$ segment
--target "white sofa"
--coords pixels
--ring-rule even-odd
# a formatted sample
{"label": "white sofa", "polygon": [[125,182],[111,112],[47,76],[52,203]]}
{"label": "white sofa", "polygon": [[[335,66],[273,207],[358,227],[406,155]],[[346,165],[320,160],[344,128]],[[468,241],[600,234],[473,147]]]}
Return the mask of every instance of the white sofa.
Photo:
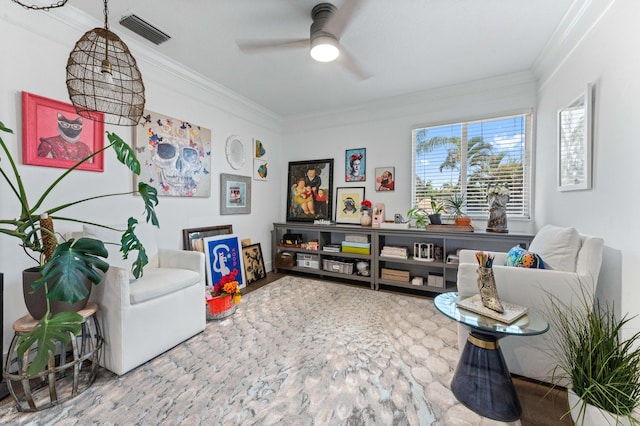
{"label": "white sofa", "polygon": [[[532,242],[528,250],[541,256],[547,267],[552,269],[533,269],[505,266],[506,253],[490,252],[495,255],[493,266],[496,285],[500,299],[534,309],[546,316],[548,311],[549,293],[566,304],[578,303],[581,296],[580,286],[594,296],[602,259],[603,239],[580,234],[573,228],[562,228],[549,225],[541,229]],[[539,336],[512,336],[501,339],[500,343],[508,368],[512,373],[551,383],[554,368],[557,364],[551,351],[548,336],[543,334]],[[478,293],[476,272],[478,265],[475,255],[476,250],[461,250],[457,281],[458,291],[461,296],[470,296]],[[467,339],[468,329],[458,323],[458,343],[461,352]]]}
{"label": "white sofa", "polygon": [[[108,260],[110,267],[100,284],[93,287],[90,299],[99,305],[98,317],[105,341],[101,365],[120,376],[161,354],[203,330],[207,324],[204,301],[205,271],[205,260],[203,252],[158,249],[149,230],[139,225],[141,237],[149,258],[149,264],[144,269],[144,275],[136,280],[130,273],[130,265],[137,253],[130,253],[130,261],[122,261],[118,246],[106,246],[110,252]],[[119,241],[119,237],[112,231],[85,225],[81,235],[100,238],[105,241]]]}

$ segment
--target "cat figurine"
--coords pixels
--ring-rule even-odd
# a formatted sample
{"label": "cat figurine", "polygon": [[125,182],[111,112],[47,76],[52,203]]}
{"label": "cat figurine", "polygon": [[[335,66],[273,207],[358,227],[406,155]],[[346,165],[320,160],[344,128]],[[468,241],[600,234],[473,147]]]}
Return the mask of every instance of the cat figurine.
{"label": "cat figurine", "polygon": [[59,135],[46,138],[41,137],[38,152],[39,157],[65,160],[69,160],[77,162],[89,156],[93,153],[86,144],[80,141],[80,137],[83,126],[83,121],[82,116],[72,120],[67,118],[58,111],[57,116]]}

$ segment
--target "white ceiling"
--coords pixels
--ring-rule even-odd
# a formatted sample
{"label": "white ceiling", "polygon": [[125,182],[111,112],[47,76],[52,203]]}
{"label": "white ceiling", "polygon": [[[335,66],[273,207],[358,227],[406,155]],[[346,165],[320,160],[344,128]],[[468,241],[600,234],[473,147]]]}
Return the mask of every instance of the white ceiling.
{"label": "white ceiling", "polygon": [[[553,37],[558,37],[559,24],[568,21],[567,13],[585,0],[365,0],[341,38],[341,43],[373,77],[360,82],[339,63],[316,63],[304,49],[252,54],[241,53],[235,40],[301,38],[308,38],[311,21],[310,11],[320,0],[129,0],[109,0],[110,29],[125,39],[134,39],[283,117],[340,109],[408,93],[531,69]],[[158,46],[147,41],[118,24],[121,17],[132,13],[136,14],[171,36],[170,40]],[[71,0],[69,5],[103,21],[103,1]],[[347,0],[330,0],[339,8]]]}

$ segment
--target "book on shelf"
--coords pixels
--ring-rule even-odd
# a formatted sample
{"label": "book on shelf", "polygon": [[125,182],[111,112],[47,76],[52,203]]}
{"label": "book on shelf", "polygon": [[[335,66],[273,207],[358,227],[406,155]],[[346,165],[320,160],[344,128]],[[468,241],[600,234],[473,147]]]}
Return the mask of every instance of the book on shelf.
{"label": "book on shelf", "polygon": [[369,242],[368,237],[367,235],[353,234],[346,234],[344,240],[348,242],[361,243],[367,243]]}
{"label": "book on shelf", "polygon": [[329,252],[339,252],[341,251],[341,247],[340,245],[330,244],[326,244],[328,245],[324,245],[323,250]]}
{"label": "book on shelf", "polygon": [[366,248],[370,249],[371,244],[367,242],[365,243],[355,242],[343,241],[341,244],[342,247],[349,246],[349,247]]}
{"label": "book on shelf", "polygon": [[369,255],[370,253],[370,248],[362,247],[356,247],[352,246],[344,245],[342,247],[342,252],[345,253],[364,254]]}
{"label": "book on shelf", "polygon": [[385,253],[383,250],[380,255],[380,257],[390,258],[401,259],[408,259],[408,255],[402,255]]}
{"label": "book on shelf", "polygon": [[408,257],[408,250],[406,247],[388,246],[384,246],[382,250],[381,251],[381,256],[399,258],[407,259]]}
{"label": "book on shelf", "polygon": [[502,314],[484,306],[482,302],[480,294],[475,294],[475,295],[458,301],[456,304],[459,308],[465,309],[470,311],[496,320],[507,324],[511,324],[528,312],[528,307],[501,301],[504,311]]}

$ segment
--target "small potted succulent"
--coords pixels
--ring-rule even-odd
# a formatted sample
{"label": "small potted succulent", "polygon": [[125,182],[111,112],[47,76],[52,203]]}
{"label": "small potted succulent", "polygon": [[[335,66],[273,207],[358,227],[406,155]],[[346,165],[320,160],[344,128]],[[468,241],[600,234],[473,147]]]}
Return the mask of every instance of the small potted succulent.
{"label": "small potted succulent", "polygon": [[463,193],[452,193],[445,201],[445,206],[446,210],[452,217],[455,221],[456,226],[469,226],[471,222],[471,218],[467,217],[463,209],[466,203],[466,199]]}

